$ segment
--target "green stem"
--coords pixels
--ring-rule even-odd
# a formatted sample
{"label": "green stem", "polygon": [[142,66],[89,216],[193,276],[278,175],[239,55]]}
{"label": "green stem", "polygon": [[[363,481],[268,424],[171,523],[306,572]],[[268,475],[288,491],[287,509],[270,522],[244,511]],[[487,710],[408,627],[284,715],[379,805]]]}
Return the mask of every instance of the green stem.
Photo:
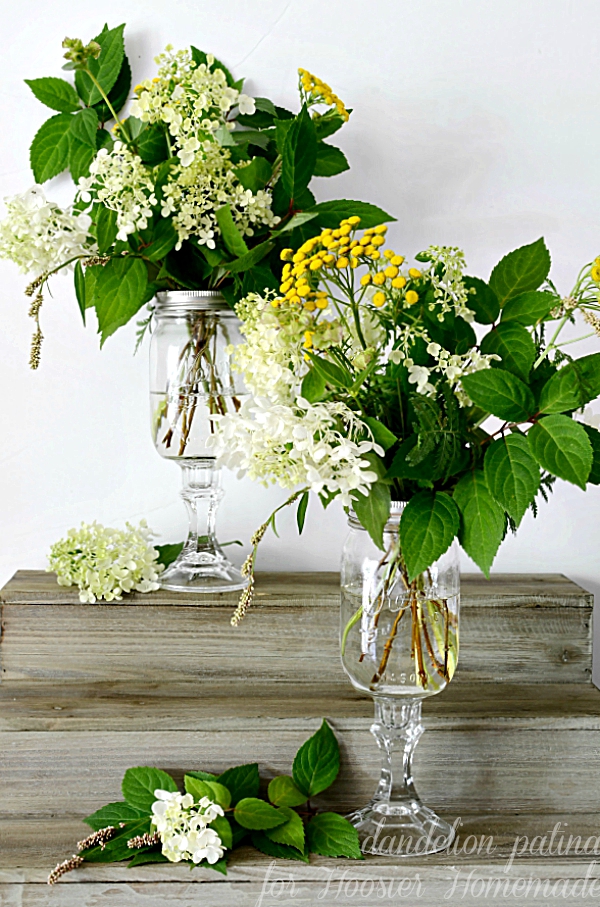
{"label": "green stem", "polygon": [[125,144],[129,147],[131,140],[113,107],[108,97],[98,81],[90,70],[86,67],[83,71],[88,75],[99,92],[111,113],[120,132],[123,137]]}

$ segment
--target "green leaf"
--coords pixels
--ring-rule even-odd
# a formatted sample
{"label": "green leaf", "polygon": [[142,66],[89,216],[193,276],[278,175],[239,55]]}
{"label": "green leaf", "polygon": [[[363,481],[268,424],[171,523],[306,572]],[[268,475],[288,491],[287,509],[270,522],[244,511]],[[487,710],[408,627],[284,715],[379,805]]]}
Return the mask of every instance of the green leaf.
{"label": "green leaf", "polygon": [[224,809],[228,809],[231,804],[231,793],[225,785],[216,781],[208,780],[200,780],[188,774],[184,775],[184,784],[186,792],[191,794],[198,801],[205,797],[207,797]]}
{"label": "green leaf", "polygon": [[541,412],[550,414],[564,412],[576,409],[595,399],[600,393],[600,353],[594,353],[571,362],[553,375],[543,387],[540,395],[539,408]]}
{"label": "green leaf", "polygon": [[110,826],[117,826],[119,823],[142,818],[147,817],[150,811],[149,809],[140,809],[131,805],[130,803],[124,801],[107,804],[83,820],[88,825],[95,831]]}
{"label": "green leaf", "polygon": [[299,534],[302,534],[305,522],[310,493],[306,490],[299,500],[297,511],[297,523]]}
{"label": "green leaf", "polygon": [[323,373],[314,367],[307,372],[302,381],[301,388],[301,396],[310,403],[319,402],[325,394],[326,388],[326,380]]}
{"label": "green leaf", "polygon": [[369,494],[366,496],[358,492],[353,492],[353,508],[360,523],[367,531],[377,547],[383,550],[383,534],[385,526],[389,519],[391,500],[390,486],[384,482],[377,481],[370,486]]}
{"label": "green leaf", "polygon": [[138,153],[142,161],[150,165],[155,166],[165,161],[169,155],[167,142],[164,131],[161,127],[156,124],[150,124],[143,129],[136,141]]}
{"label": "green leaf", "polygon": [[221,145],[241,145],[250,144],[255,145],[261,149],[266,150],[273,136],[273,130],[260,131],[256,130],[241,130],[233,132],[229,132],[223,125],[216,131],[215,136]]}
{"label": "green leaf", "polygon": [[323,720],[322,724],[318,731],[307,740],[299,749],[294,759],[292,771],[293,780],[297,787],[309,797],[317,795],[331,785],[339,773],[340,760],[339,747],[335,736],[327,721]]}
{"label": "green leaf", "polygon": [[72,178],[75,183],[78,183],[80,177],[88,177],[90,166],[96,155],[96,149],[92,149],[90,146],[79,141],[71,135],[69,140],[68,166]]}
{"label": "green leaf", "polygon": [[156,224],[153,230],[152,241],[143,251],[144,256],[151,261],[156,262],[161,260],[174,248],[178,241],[179,237],[171,219],[161,217]]}
{"label": "green leaf", "polygon": [[593,456],[593,460],[591,470],[588,478],[588,482],[596,485],[600,485],[600,432],[595,428],[586,424],[582,424],[592,446]]}
{"label": "green leaf", "polygon": [[[499,355],[501,359],[501,367],[526,382],[536,356],[536,348],[530,333],[522,325],[512,322],[506,323],[502,322],[483,337],[480,347],[482,353]],[[492,368],[499,367],[497,362],[492,362]]]}
{"label": "green leaf", "polygon": [[462,385],[468,395],[475,404],[490,413],[506,421],[522,421],[528,419],[535,409],[535,401],[529,387],[513,374],[503,369],[498,368],[482,370],[462,378]]}
{"label": "green leaf", "polygon": [[279,844],[270,840],[264,832],[257,831],[252,833],[251,840],[254,847],[263,853],[274,858],[281,859],[289,859],[298,860],[309,864],[309,858],[306,852],[302,854],[293,847],[286,845]]}
{"label": "green leaf", "polygon": [[294,200],[308,185],[313,174],[317,156],[317,143],[314,125],[306,107],[305,105],[292,123],[287,133],[282,154],[281,182],[287,194]]}
{"label": "green leaf", "polygon": [[[90,58],[87,66],[106,95],[110,92],[118,78],[124,58],[124,48],[123,33],[125,26],[124,24],[116,28],[104,31],[94,39],[102,48],[100,55],[97,59]],[[75,84],[80,97],[88,107],[102,101],[102,95],[88,74],[78,69],[75,74]]]}
{"label": "green leaf", "polygon": [[255,97],[254,100],[256,109],[264,112],[269,114],[274,117],[277,116],[277,112],[275,106],[271,100],[267,98],[259,97]]}
{"label": "green leaf", "polygon": [[322,227],[334,229],[338,227],[341,220],[354,216],[361,217],[360,225],[361,229],[371,228],[385,222],[395,221],[396,219],[378,207],[374,205],[360,201],[348,200],[344,199],[322,202],[309,209],[312,212],[317,212],[319,216],[319,222]]}
{"label": "green leaf", "polygon": [[115,242],[118,233],[117,220],[117,212],[100,204],[95,207],[94,213],[96,220],[96,233],[98,244],[99,254],[104,254],[112,247]]}
{"label": "green leaf", "polygon": [[275,124],[275,138],[277,150],[282,155],[284,148],[288,133],[295,119],[294,117],[287,119],[278,119]]}
{"label": "green leaf", "polygon": [[216,210],[215,214],[226,248],[239,259],[248,254],[249,250],[241,234],[234,221],[229,204],[226,204]]}
{"label": "green leaf", "polygon": [[[108,94],[108,98],[114,111],[118,114],[124,106],[128,99],[131,87],[131,68],[127,56],[125,55],[116,81],[111,90]],[[94,109],[97,113],[100,122],[104,123],[112,119],[113,115],[106,103],[103,100],[94,105]]]}
{"label": "green leaf", "polygon": [[398,439],[385,425],[378,420],[372,417],[365,417],[363,421],[368,425],[372,433],[374,441],[384,449],[387,450],[394,446]]}
{"label": "green leaf", "polygon": [[317,145],[316,162],[314,168],[314,176],[321,177],[329,177],[340,173],[350,169],[349,163],[342,151],[338,148],[321,141]]}
{"label": "green leaf", "polygon": [[48,77],[29,80],[24,80],[38,100],[51,109],[64,113],[71,113],[80,109],[81,105],[79,98],[72,85],[64,79],[53,77]]}
{"label": "green leaf", "polygon": [[335,387],[340,387],[347,388],[352,386],[352,377],[348,371],[308,350],[307,353],[312,363],[313,367],[321,376],[325,382]]}
{"label": "green leaf", "polygon": [[136,866],[154,863],[166,863],[170,862],[167,857],[166,857],[159,851],[144,850],[134,854],[133,858],[128,863],[128,868],[132,868]]}
{"label": "green leaf", "polygon": [[271,780],[268,787],[268,795],[270,800],[274,805],[279,806],[293,807],[302,805],[306,802],[307,797],[296,785],[294,781],[291,777],[283,775],[284,776],[278,776]]}
{"label": "green leaf", "polygon": [[270,179],[272,175],[272,166],[265,158],[256,156],[250,164],[236,168],[234,171],[239,181],[245,189],[249,189],[254,193],[263,188]]}
{"label": "green leaf", "polygon": [[233,843],[233,837],[231,825],[226,817],[219,816],[211,823],[211,827],[219,836],[225,848],[231,850]]}
{"label": "green leaf", "polygon": [[310,221],[315,219],[318,215],[316,213],[307,211],[302,211],[296,213],[282,228],[272,234],[273,237],[279,236],[285,233],[295,229]]}
{"label": "green leaf", "polygon": [[450,496],[443,492],[422,491],[411,498],[404,509],[400,522],[400,538],[410,582],[429,567],[447,551],[459,530],[460,524],[459,512],[456,504]]}
{"label": "green leaf", "polygon": [[92,109],[87,108],[79,111],[71,119],[71,134],[77,140],[86,144],[96,152],[96,136],[98,129],[98,114]]}
{"label": "green leaf", "polygon": [[218,781],[227,787],[231,794],[232,804],[235,805],[240,799],[258,797],[260,783],[259,772],[257,763],[251,763],[228,769],[219,776]]}
{"label": "green leaf", "polygon": [[344,124],[344,120],[335,110],[330,110],[323,115],[313,114],[313,122],[315,126],[316,135],[318,140],[322,140],[337,132]]}
{"label": "green leaf", "polygon": [[503,308],[501,318],[502,322],[515,321],[523,325],[536,325],[546,317],[552,309],[560,303],[560,299],[551,293],[538,291],[529,291],[509,299]]}
{"label": "green leaf", "polygon": [[493,442],[486,451],[484,461],[484,473],[489,490],[495,499],[511,517],[518,526],[527,509],[536,496],[540,483],[540,470],[537,462],[532,454],[527,436],[515,432]]}
{"label": "green leaf", "polygon": [[280,813],[278,809],[263,800],[255,798],[243,798],[236,806],[234,812],[234,819],[243,827],[252,830],[264,830],[273,828],[282,824],[286,821],[286,817]]}
{"label": "green leaf", "polygon": [[583,426],[565,415],[550,415],[543,418],[532,427],[528,434],[528,438],[533,455],[543,469],[584,489],[592,468],[593,460],[593,451],[591,442]]}
{"label": "green leaf", "polygon": [[267,255],[274,247],[274,243],[270,241],[265,241],[254,247],[248,252],[233,262],[227,263],[226,268],[231,273],[239,273],[251,269]]}
{"label": "green leaf", "polygon": [[492,272],[489,283],[498,298],[501,308],[510,299],[528,291],[537,289],[544,281],[548,275],[550,268],[550,255],[542,237],[535,242],[521,247],[506,255],[495,267]]}
{"label": "green leaf", "polygon": [[[153,547],[159,552],[159,556],[157,560],[157,564],[161,564],[165,566],[168,566],[175,561],[183,549],[183,542],[181,543],[162,545],[154,545]],[[213,775],[213,779],[217,778]]]}
{"label": "green leaf", "polygon": [[305,842],[304,825],[299,815],[293,809],[283,806],[279,808],[280,815],[287,817],[287,821],[283,824],[275,828],[266,831],[266,836],[275,843],[284,844],[295,848],[304,854]]}
{"label": "green leaf", "polygon": [[33,140],[30,150],[30,163],[36,182],[40,184],[52,178],[60,173],[68,166],[69,158],[69,140],[71,125],[73,117],[69,114],[61,113],[50,118],[40,127]]}
{"label": "green leaf", "polygon": [[86,310],[85,287],[85,277],[81,263],[82,262],[78,260],[75,265],[74,272],[74,281],[76,296],[84,325],[86,322]]}
{"label": "green leaf", "polygon": [[346,857],[354,859],[364,859],[360,849],[358,832],[348,820],[336,813],[329,812],[317,815],[309,822],[306,828],[307,841],[310,852],[332,857]]}
{"label": "green leaf", "polygon": [[156,801],[155,790],[158,789],[175,792],[179,789],[171,776],[165,772],[152,767],[143,766],[128,769],[125,773],[122,783],[122,792],[125,799],[132,806],[150,815],[153,803]]}
{"label": "green leaf", "polygon": [[217,781],[218,776],[212,773],[207,772],[203,771],[190,771],[186,773],[189,777],[199,779],[197,780],[212,781]]}
{"label": "green leaf", "polygon": [[459,539],[464,549],[488,578],[490,569],[505,532],[506,520],[504,510],[491,495],[482,470],[476,470],[462,477],[454,490],[453,496],[462,516],[462,525]]}
{"label": "green leaf", "polygon": [[486,282],[476,277],[464,276],[463,281],[467,289],[475,291],[469,294],[467,305],[475,314],[475,320],[481,324],[493,324],[497,319],[500,312],[500,305],[496,294]]}
{"label": "green leaf", "polygon": [[417,434],[413,434],[401,444],[395,454],[391,465],[384,476],[388,479],[398,478],[403,479],[419,479],[424,480],[431,479],[434,471],[433,455],[431,451],[422,459],[419,458],[417,463],[413,464],[408,458],[409,454],[414,450],[418,442],[418,438]]}
{"label": "green leaf", "polygon": [[140,259],[129,257],[123,257],[116,259],[112,259],[105,265],[101,266],[96,279],[94,291],[94,303],[98,320],[98,329],[101,334],[101,345],[121,326],[125,325],[139,310],[144,303],[147,284],[147,273],[145,265]]}

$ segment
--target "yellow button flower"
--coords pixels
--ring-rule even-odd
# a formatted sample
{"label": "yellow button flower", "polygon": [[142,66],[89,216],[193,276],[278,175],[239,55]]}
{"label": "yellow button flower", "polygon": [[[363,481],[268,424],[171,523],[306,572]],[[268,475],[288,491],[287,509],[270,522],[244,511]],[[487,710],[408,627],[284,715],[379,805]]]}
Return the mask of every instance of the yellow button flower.
{"label": "yellow button flower", "polygon": [[406,278],[402,276],[398,276],[392,280],[392,286],[396,289],[401,289],[407,284]]}
{"label": "yellow button flower", "polygon": [[415,268],[410,268],[408,273],[411,278],[413,279],[417,279],[421,277],[422,273],[419,269]]}
{"label": "yellow button flower", "polygon": [[385,244],[385,240],[383,236],[374,235],[372,238],[371,242],[373,245],[380,246]]}
{"label": "yellow button flower", "polygon": [[306,310],[310,312],[314,312],[316,307],[315,303],[313,300],[309,299],[304,304],[305,311]]}
{"label": "yellow button flower", "polygon": [[311,348],[313,344],[312,337],[314,332],[308,330],[304,332],[304,347],[307,348]]}
{"label": "yellow button flower", "polygon": [[381,255],[380,251],[376,249],[375,250],[369,253],[369,257],[373,260],[377,260],[380,259]]}
{"label": "yellow button flower", "polygon": [[309,266],[310,270],[315,271],[319,269],[322,265],[322,262],[320,258],[316,258],[311,261]]}
{"label": "yellow button flower", "polygon": [[370,274],[366,274],[361,277],[361,278],[360,282],[362,286],[366,286],[370,284],[372,280],[372,278]]}
{"label": "yellow button flower", "polygon": [[354,257],[357,257],[364,253],[364,248],[359,245],[356,246],[350,249],[350,255]]}
{"label": "yellow button flower", "polygon": [[328,254],[323,257],[323,262],[328,266],[332,264],[335,260],[335,256],[331,254]]}
{"label": "yellow button flower", "polygon": [[418,293],[410,289],[406,294],[405,298],[406,302],[409,306],[415,304],[419,298]]}
{"label": "yellow button flower", "polygon": [[377,307],[382,307],[385,303],[386,299],[385,294],[381,291],[377,291],[373,296],[372,303]]}
{"label": "yellow button flower", "polygon": [[376,246],[372,244],[369,244],[365,249],[365,253],[370,256],[373,252],[378,251]]}
{"label": "yellow button flower", "polygon": [[361,219],[359,216],[354,215],[349,218],[348,219],[348,223],[355,226],[359,224]]}
{"label": "yellow button flower", "polygon": [[380,286],[384,284],[385,282],[385,277],[384,273],[380,272],[377,272],[373,277],[373,283],[376,285]]}
{"label": "yellow button flower", "polygon": [[366,233],[365,234],[359,241],[361,246],[369,246],[371,243],[371,236]]}
{"label": "yellow button flower", "polygon": [[280,291],[284,294],[290,289],[292,285],[292,281],[288,280],[283,282],[280,286]]}
{"label": "yellow button flower", "polygon": [[394,278],[398,276],[399,271],[398,267],[390,265],[383,272],[387,278]]}
{"label": "yellow button flower", "polygon": [[271,306],[275,308],[279,307],[282,301],[280,298],[275,299],[271,300]]}
{"label": "yellow button flower", "polygon": [[405,261],[404,256],[399,255],[395,255],[397,256],[392,257],[390,261],[391,264],[396,266],[400,266]]}
{"label": "yellow button flower", "polygon": [[391,259],[395,256],[395,252],[394,251],[390,249],[386,249],[383,254],[385,258],[390,259]]}
{"label": "yellow button flower", "polygon": [[345,225],[341,227],[339,232],[341,236],[345,236],[349,235],[352,231],[352,227],[350,225],[346,224]]}
{"label": "yellow button flower", "polygon": [[306,297],[310,294],[310,289],[309,284],[305,283],[297,286],[296,290],[297,294],[301,297]]}
{"label": "yellow button flower", "polygon": [[343,257],[338,258],[336,263],[336,267],[339,269],[343,269],[349,266],[349,261],[347,257]]}
{"label": "yellow button flower", "polygon": [[592,269],[591,271],[591,275],[594,281],[599,282],[600,282],[600,265],[596,264]]}
{"label": "yellow button flower", "polygon": [[293,255],[292,260],[293,262],[298,263],[304,260],[306,257],[305,253],[298,251]]}
{"label": "yellow button flower", "polygon": [[291,265],[288,263],[283,266],[282,273],[282,278],[283,280],[287,279],[287,278],[291,272]]}
{"label": "yellow button flower", "polygon": [[359,266],[359,262],[357,258],[352,258],[350,261],[350,266],[353,270],[354,269]]}
{"label": "yellow button flower", "polygon": [[286,248],[281,251],[280,256],[281,260],[285,261],[289,261],[292,257],[294,253],[294,249]]}
{"label": "yellow button flower", "polygon": [[388,229],[387,225],[382,224],[377,226],[373,229],[373,232],[377,234],[384,234],[386,233]]}
{"label": "yellow button flower", "polygon": [[290,303],[295,304],[301,303],[301,298],[297,295],[295,295],[290,298]]}
{"label": "yellow button flower", "polygon": [[325,297],[318,297],[315,302],[315,304],[317,308],[322,310],[327,308],[328,304],[328,299]]}

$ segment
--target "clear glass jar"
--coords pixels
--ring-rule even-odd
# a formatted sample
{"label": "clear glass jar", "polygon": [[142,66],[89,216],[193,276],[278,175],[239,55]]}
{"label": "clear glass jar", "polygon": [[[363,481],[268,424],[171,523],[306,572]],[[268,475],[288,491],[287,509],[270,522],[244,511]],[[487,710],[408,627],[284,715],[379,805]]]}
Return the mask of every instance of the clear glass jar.
{"label": "clear glass jar", "polygon": [[231,348],[241,340],[239,321],[220,293],[213,291],[176,291],[158,294],[155,309],[156,326],[150,344],[150,386],[152,439],[161,457],[176,461],[182,469],[183,485],[181,494],[188,510],[190,532],[179,557],[161,574],[161,587],[175,591],[200,592],[240,591],[248,582],[225,555],[216,538],[216,514],[223,495],[220,472],[209,439],[216,429],[210,415],[237,411],[246,392],[241,375],[231,368]]}
{"label": "clear glass jar", "polygon": [[434,565],[411,581],[408,576],[399,541],[399,525],[405,503],[392,503],[390,518],[385,528],[383,550],[378,549],[352,511],[349,516],[349,533],[342,553],[340,642],[343,667],[354,688],[375,698],[375,720],[371,728],[383,756],[380,782],[374,797],[368,805],[348,817],[359,831],[364,852],[380,855],[407,856],[422,853],[433,853],[448,847],[454,836],[453,827],[420,802],[412,777],[412,756],[422,732],[421,705],[423,699],[441,692],[452,679],[458,660],[460,581],[456,540]]}

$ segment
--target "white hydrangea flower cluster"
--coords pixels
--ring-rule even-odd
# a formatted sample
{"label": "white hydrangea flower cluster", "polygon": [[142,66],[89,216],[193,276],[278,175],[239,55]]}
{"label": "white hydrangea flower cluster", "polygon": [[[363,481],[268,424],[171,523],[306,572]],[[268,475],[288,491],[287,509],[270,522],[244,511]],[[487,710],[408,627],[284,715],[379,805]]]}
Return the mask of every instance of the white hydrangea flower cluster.
{"label": "white hydrangea flower cluster", "polygon": [[214,57],[207,54],[207,62],[196,65],[189,50],[175,51],[170,44],[163,53],[155,58],[158,67],[158,77],[144,81],[136,87],[137,98],[132,104],[130,113],[144,122],[152,123],[161,122],[167,124],[170,134],[174,139],[175,151],[185,169],[191,165],[202,148],[201,133],[213,135],[222,127],[230,131],[234,129],[235,123],[227,117],[235,107],[244,114],[253,114],[256,110],[254,99],[242,94],[235,88],[228,86],[225,73],[219,68],[214,66]]}
{"label": "white hydrangea flower cluster", "polygon": [[89,231],[92,219],[86,214],[73,214],[48,201],[41,186],[35,185],[24,193],[5,199],[7,217],[0,222],[0,257],[9,259],[16,263],[23,273],[41,274],[55,269],[65,262],[77,256],[90,255],[97,250]]}
{"label": "white hydrangea flower cluster", "polygon": [[105,527],[95,522],[90,524],[82,523],[80,529],[70,529],[65,538],[52,545],[47,572],[56,572],[58,584],[64,586],[77,585],[80,591],[79,597],[81,602],[93,604],[96,600],[121,601],[123,592],[138,591],[144,593],[155,591],[159,588],[158,578],[164,567],[157,563],[158,553],[148,542],[152,535],[145,521],[141,521],[137,528],[126,522],[126,530],[119,530]]}
{"label": "white hydrangea flower cluster", "polygon": [[[441,322],[445,314],[452,311],[459,317],[468,322],[472,322],[474,318],[474,312],[468,307],[469,293],[463,282],[463,275],[466,264],[464,253],[457,247],[448,247],[431,245],[425,252],[432,264],[428,274],[433,285],[436,302],[430,305],[430,310],[438,309],[438,318]],[[437,273],[435,265],[441,265],[443,269],[441,275]]]}
{"label": "white hydrangea flower cluster", "polygon": [[272,194],[266,190],[259,190],[255,193],[241,185],[235,172],[229,151],[213,140],[204,140],[199,148],[193,163],[186,167],[176,168],[173,176],[162,189],[163,200],[161,213],[163,217],[173,216],[173,222],[179,236],[178,247],[193,234],[201,245],[206,244],[208,248],[215,248],[215,235],[220,232],[213,212],[228,202],[235,223],[242,234],[252,236],[256,224],[274,227],[281,219],[275,216],[271,209]]}
{"label": "white hydrangea flower cluster", "polygon": [[436,373],[441,375],[447,380],[458,400],[460,406],[470,406],[472,402],[465,393],[460,382],[461,378],[478,371],[490,368],[493,361],[500,361],[501,357],[495,354],[482,354],[475,347],[464,354],[452,354],[436,342],[429,341],[427,347],[427,353],[437,360],[435,365],[431,367],[415,364],[411,358],[405,355],[403,351],[398,349],[392,351],[389,358],[396,363],[402,362],[407,369],[409,374],[408,380],[410,384],[416,384],[416,393],[432,396],[437,392],[435,387],[429,380],[431,375]]}
{"label": "white hydrangea flower cluster", "polygon": [[163,855],[171,862],[190,860],[196,864],[206,859],[209,864],[214,864],[223,857],[225,848],[221,839],[215,830],[209,827],[216,818],[224,815],[223,809],[207,797],[202,798],[196,805],[192,795],[156,789],[153,793],[157,799],[152,806],[152,823],[161,838]]}
{"label": "white hydrangea flower cluster", "polygon": [[297,396],[298,385],[306,369],[305,356],[305,345],[308,334],[313,349],[326,349],[333,344],[341,343],[343,334],[339,320],[324,319],[317,322],[313,314],[306,309],[292,305],[273,307],[270,301],[276,297],[275,293],[267,291],[263,297],[253,292],[238,303],[235,310],[242,322],[242,332],[247,340],[235,348],[234,367],[243,373],[247,387],[256,398],[267,397],[276,404],[291,403]]}
{"label": "white hydrangea flower cluster", "polygon": [[78,199],[89,205],[94,199],[117,213],[118,240],[125,241],[130,233],[147,228],[149,219],[152,215],[152,208],[157,202],[150,173],[139,157],[131,152],[124,143],[117,141],[110,152],[104,148],[100,150],[90,167],[90,176],[79,178]]}

